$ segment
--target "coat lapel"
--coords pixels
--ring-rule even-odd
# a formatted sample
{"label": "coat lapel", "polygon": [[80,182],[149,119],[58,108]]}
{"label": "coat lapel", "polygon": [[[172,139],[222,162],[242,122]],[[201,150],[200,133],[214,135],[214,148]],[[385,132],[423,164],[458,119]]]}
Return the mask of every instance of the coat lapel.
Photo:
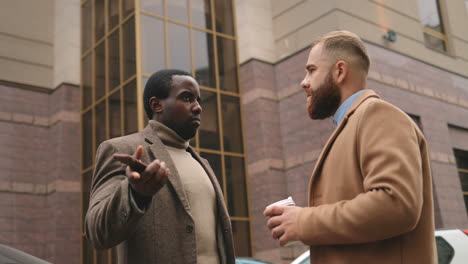
{"label": "coat lapel", "polygon": [[153,159],[158,159],[165,162],[168,169],[170,169],[170,174],[168,179],[168,183],[172,186],[180,201],[187,212],[190,212],[190,208],[187,196],[184,190],[183,185],[177,170],[171,157],[165,146],[153,130],[151,126],[148,124],[142,132],[145,138],[145,141],[149,143],[150,149],[153,155],[154,155]]}
{"label": "coat lapel", "polygon": [[345,116],[339,126],[335,129],[330,137],[326,143],[318,159],[313,171],[309,185],[309,199],[311,196],[311,192],[313,184],[320,172],[324,161],[332,146],[338,136],[346,125],[349,118],[361,104],[365,101],[370,98],[380,98],[374,91],[370,90],[366,90],[356,99],[348,110]]}

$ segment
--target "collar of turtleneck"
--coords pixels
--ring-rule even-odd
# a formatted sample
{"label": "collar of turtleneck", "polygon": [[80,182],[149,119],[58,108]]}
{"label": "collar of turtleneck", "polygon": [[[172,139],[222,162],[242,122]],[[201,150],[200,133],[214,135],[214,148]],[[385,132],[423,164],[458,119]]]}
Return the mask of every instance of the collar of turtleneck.
{"label": "collar of turtleneck", "polygon": [[150,120],[149,123],[153,130],[165,145],[175,148],[182,149],[187,149],[189,145],[189,141],[185,140],[182,138],[175,132],[171,129],[159,122],[154,120]]}

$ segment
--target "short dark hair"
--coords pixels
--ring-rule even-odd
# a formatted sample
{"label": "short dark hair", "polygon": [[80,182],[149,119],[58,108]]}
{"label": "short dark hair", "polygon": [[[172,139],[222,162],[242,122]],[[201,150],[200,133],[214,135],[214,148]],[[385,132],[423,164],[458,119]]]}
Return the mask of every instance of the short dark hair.
{"label": "short dark hair", "polygon": [[152,120],[153,114],[149,101],[153,96],[160,99],[164,99],[168,97],[172,84],[172,77],[175,75],[179,75],[192,76],[189,73],[181,70],[173,69],[164,69],[152,74],[150,78],[147,81],[144,89],[143,98],[143,102],[145,111],[147,115],[148,119]]}

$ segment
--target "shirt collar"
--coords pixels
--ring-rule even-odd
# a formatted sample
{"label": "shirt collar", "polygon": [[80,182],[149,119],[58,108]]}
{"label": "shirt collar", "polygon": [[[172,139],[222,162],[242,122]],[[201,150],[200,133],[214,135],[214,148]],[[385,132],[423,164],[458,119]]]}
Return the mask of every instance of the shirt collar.
{"label": "shirt collar", "polygon": [[336,127],[340,124],[344,117],[347,111],[352,104],[363,91],[364,93],[364,90],[360,90],[345,100],[338,109],[335,113],[333,117],[333,123],[334,127]]}

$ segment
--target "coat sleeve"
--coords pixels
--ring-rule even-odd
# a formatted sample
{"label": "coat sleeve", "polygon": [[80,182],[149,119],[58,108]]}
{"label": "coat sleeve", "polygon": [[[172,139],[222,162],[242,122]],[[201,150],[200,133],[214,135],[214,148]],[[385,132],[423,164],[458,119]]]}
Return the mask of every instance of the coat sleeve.
{"label": "coat sleeve", "polygon": [[[360,116],[356,139],[357,153],[361,174],[363,178],[363,192],[352,199],[303,209],[300,214],[297,221],[301,242],[310,245],[323,245],[368,243],[393,237],[412,230],[416,227],[421,215],[423,199],[422,180],[422,160],[419,145],[419,138],[414,123],[403,112],[391,105],[380,100],[376,100],[368,104]],[[333,175],[322,175],[322,177],[333,177]]]}
{"label": "coat sleeve", "polygon": [[95,168],[91,188],[89,208],[86,214],[85,221],[85,232],[88,239],[95,248],[102,249],[111,248],[128,239],[136,228],[138,222],[144,214],[146,212],[138,207],[130,192],[128,179],[125,174],[125,166],[119,162],[113,159],[113,153],[123,153],[117,150],[108,140],[100,145],[97,151]]}

